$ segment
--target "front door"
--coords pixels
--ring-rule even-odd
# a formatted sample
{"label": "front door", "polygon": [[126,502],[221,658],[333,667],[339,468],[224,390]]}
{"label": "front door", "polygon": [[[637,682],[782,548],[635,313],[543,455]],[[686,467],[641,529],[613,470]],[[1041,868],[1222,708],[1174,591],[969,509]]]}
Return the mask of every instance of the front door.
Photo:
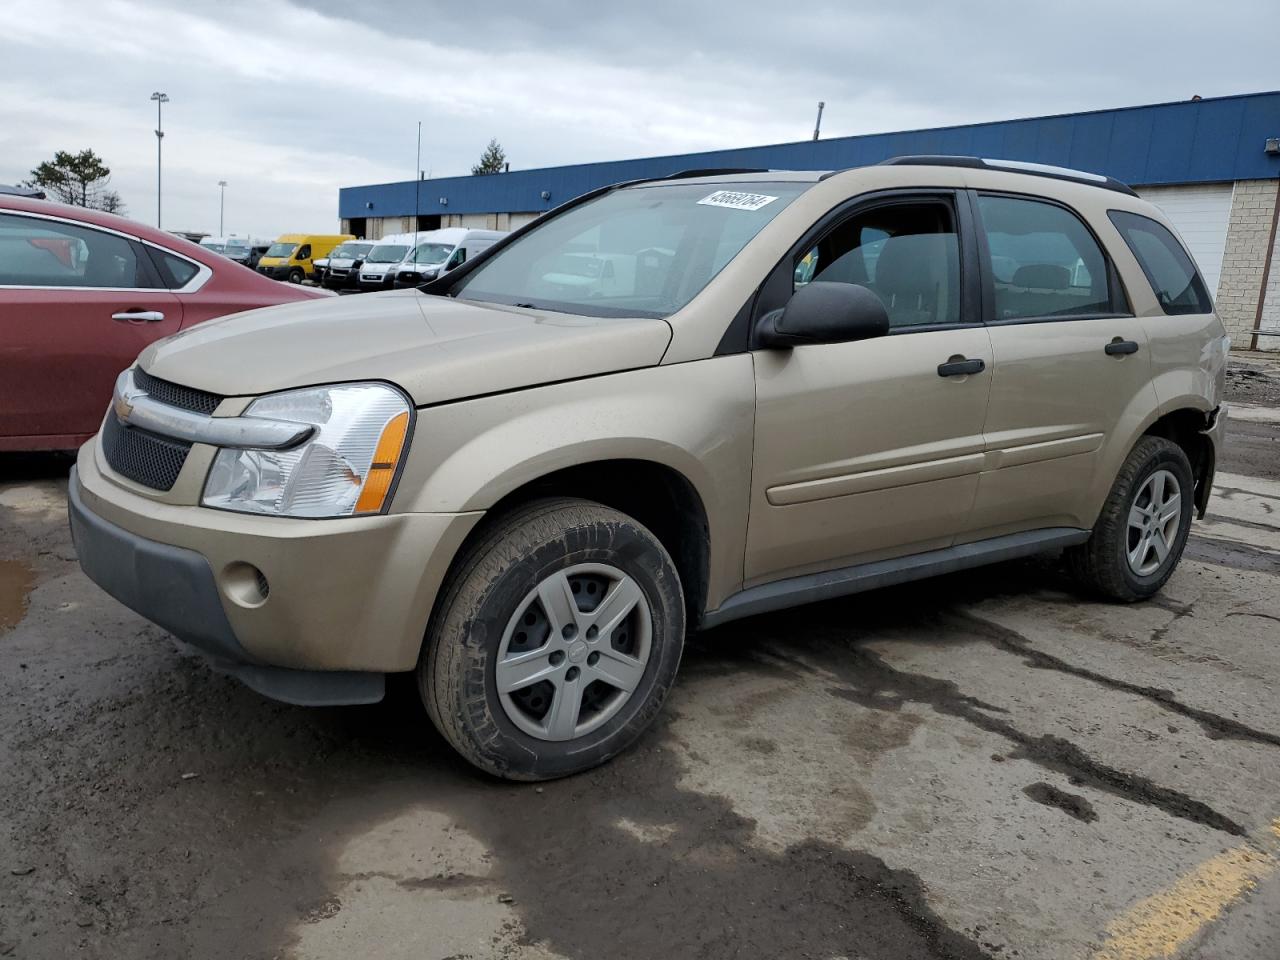
{"label": "front door", "polygon": [[1055,202],[1024,196],[997,194],[973,194],[986,287],[987,319],[996,364],[986,425],[987,455],[967,539],[973,540],[1031,529],[1055,527],[1089,528],[1144,414],[1155,408],[1149,346],[1143,322],[1133,315],[1115,270],[1094,235],[1075,212]]}
{"label": "front door", "polygon": [[110,400],[115,379],[154,340],[178,331],[183,320],[180,298],[160,286],[160,279],[140,243],[121,235],[64,221],[0,213],[0,449],[71,447],[96,431]]}
{"label": "front door", "polygon": [[992,356],[987,332],[978,319],[972,265],[977,259],[959,225],[964,220],[952,193],[897,195],[857,207],[798,253],[792,265],[795,285],[817,280],[861,284],[876,293],[886,305],[892,330],[888,336],[858,342],[756,351],[757,413],[745,585],[947,546],[966,525],[983,459],[982,429],[990,385]]}

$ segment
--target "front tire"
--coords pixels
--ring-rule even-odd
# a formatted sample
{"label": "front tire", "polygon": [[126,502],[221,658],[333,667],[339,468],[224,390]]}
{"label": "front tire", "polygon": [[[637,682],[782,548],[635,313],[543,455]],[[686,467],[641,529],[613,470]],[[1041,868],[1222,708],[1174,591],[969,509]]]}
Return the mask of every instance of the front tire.
{"label": "front tire", "polygon": [[657,716],[676,674],[684,643],[684,601],[679,577],[669,554],[651,532],[629,516],[590,501],[557,499],[537,501],[498,521],[466,551],[450,576],[432,620],[418,670],[419,689],[429,714],[442,735],[470,762],[489,773],[514,780],[545,780],[577,773],[603,763],[633,743]]}
{"label": "front tire", "polygon": [[300,284],[304,281],[304,274],[302,270],[294,267],[289,273],[287,279],[289,283]]}
{"label": "front tire", "polygon": [[1163,438],[1144,435],[1126,458],[1088,541],[1065,552],[1068,566],[1074,577],[1090,591],[1116,601],[1131,602],[1152,596],[1165,584],[1175,570],[1187,542],[1194,505],[1194,479],[1188,457],[1179,446]]}

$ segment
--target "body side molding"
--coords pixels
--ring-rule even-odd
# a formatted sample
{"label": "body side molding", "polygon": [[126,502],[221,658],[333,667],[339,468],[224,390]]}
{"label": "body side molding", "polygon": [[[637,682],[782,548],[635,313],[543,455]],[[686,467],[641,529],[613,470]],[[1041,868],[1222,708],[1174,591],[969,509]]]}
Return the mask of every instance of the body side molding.
{"label": "body side molding", "polygon": [[701,627],[709,628],[740,618],[812,602],[824,600],[1035,554],[1043,551],[1082,543],[1089,538],[1091,531],[1068,527],[1056,527],[1017,533],[906,556],[790,578],[756,586],[731,595],[716,609],[703,614]]}

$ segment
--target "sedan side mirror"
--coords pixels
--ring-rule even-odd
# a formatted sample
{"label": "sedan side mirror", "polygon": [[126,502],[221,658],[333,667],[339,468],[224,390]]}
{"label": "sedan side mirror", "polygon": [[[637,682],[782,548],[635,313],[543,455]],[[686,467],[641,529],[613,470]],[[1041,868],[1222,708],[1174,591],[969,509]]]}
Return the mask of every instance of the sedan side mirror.
{"label": "sedan side mirror", "polygon": [[758,331],[758,342],[763,348],[784,349],[810,344],[849,342],[886,335],[889,329],[889,318],[884,304],[876,294],[862,286],[841,282],[813,281],[796,291],[783,309],[766,314],[762,319]]}

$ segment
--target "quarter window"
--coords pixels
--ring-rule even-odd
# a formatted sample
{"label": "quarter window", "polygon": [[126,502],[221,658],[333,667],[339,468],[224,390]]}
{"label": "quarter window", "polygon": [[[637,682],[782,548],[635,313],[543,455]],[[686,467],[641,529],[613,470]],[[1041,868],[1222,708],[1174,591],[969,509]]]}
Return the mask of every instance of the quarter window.
{"label": "quarter window", "polygon": [[68,223],[0,213],[0,285],[50,287],[131,288],[150,286],[140,265],[138,245],[124,237]]}
{"label": "quarter window", "polygon": [[988,249],[988,263],[994,289],[994,320],[1082,317],[1124,313],[1128,310],[1118,304],[1118,291],[1112,291],[1109,265],[1097,241],[1076,215],[1057,205],[1039,201],[998,196],[978,196],[978,204]]}
{"label": "quarter window", "polygon": [[153,260],[157,260],[163,284],[170,289],[180,289],[192,280],[199,271],[199,266],[193,262],[164,251],[152,248],[154,255]]}
{"label": "quarter window", "polygon": [[794,268],[794,284],[797,288],[813,281],[848,283],[863,286],[877,295],[886,307],[891,327],[909,327],[959,323],[960,317],[959,252],[953,212],[948,204],[936,202],[895,203],[865,211],[843,221],[798,259]]}
{"label": "quarter window", "polygon": [[1207,289],[1191,258],[1170,231],[1156,221],[1144,216],[1124,211],[1111,210],[1108,215],[1139,263],[1165,313],[1170,315],[1210,313],[1213,308]]}

